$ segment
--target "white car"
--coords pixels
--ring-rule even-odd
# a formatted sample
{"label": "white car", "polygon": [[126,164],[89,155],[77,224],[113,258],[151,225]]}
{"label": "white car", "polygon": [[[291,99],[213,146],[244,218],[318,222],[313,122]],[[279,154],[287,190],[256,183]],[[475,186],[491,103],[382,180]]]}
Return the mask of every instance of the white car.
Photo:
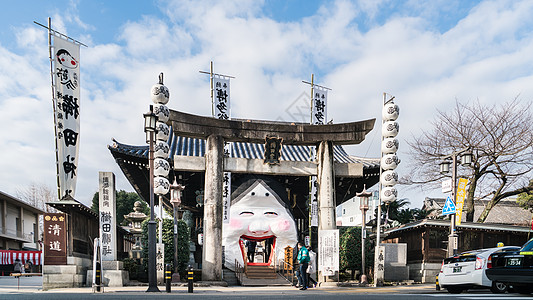
{"label": "white car", "polygon": [[494,283],[487,277],[485,272],[487,265],[487,260],[490,255],[496,252],[515,251],[521,248],[513,245],[501,247],[484,249],[468,251],[455,256],[444,259],[438,278],[438,282],[441,288],[446,288],[451,293],[459,293],[470,288],[489,288],[494,293],[504,293],[508,288],[507,284],[499,283]]}

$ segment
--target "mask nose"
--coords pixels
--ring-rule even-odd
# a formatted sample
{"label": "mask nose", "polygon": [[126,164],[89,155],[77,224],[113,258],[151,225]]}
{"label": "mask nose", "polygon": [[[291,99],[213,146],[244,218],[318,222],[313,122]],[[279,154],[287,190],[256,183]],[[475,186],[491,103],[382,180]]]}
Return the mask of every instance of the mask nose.
{"label": "mask nose", "polygon": [[263,235],[269,232],[271,227],[261,220],[262,221],[254,221],[249,225],[248,230],[252,233],[256,235]]}

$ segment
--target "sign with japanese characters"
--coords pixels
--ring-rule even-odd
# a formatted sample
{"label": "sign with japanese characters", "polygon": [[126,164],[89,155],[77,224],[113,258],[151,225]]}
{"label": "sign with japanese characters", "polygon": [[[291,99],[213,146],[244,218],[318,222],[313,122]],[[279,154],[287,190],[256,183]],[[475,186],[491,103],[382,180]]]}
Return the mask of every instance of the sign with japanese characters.
{"label": "sign with japanese characters", "polygon": [[79,45],[71,42],[60,37],[54,35],[53,56],[53,87],[54,93],[53,97],[57,155],[57,167],[58,177],[59,199],[63,199],[67,195],[74,197],[76,185],[79,147],[80,119],[80,69],[79,65],[80,57],[80,52]]}
{"label": "sign with japanese characters", "polygon": [[165,273],[164,252],[164,243],[157,243],[156,246],[156,268],[157,280],[158,284],[162,285],[165,283],[164,278]]}
{"label": "sign with japanese characters", "polygon": [[44,243],[43,247],[44,251],[44,265],[63,265],[67,264],[67,225],[66,214],[60,213],[45,213],[43,218],[44,232]]}
{"label": "sign with japanese characters", "polygon": [[318,270],[322,272],[322,276],[331,276],[335,275],[335,272],[339,271],[339,230],[319,230],[318,235],[318,259],[319,263]]}
{"label": "sign with japanese characters", "polygon": [[385,268],[384,269],[385,263],[385,246],[376,246],[375,249],[374,266],[376,266],[376,270],[374,272],[375,283],[379,286],[383,284]]}
{"label": "sign with japanese characters", "polygon": [[318,125],[327,124],[327,90],[314,85],[313,89],[312,108],[312,124]]}
{"label": "sign with japanese characters", "polygon": [[293,253],[293,248],[289,246],[288,246],[284,248],[284,258],[285,262],[284,266],[284,270],[292,270],[293,268],[293,257],[294,251]]}
{"label": "sign with japanese characters", "polygon": [[281,155],[282,143],[283,138],[273,137],[266,137],[265,140],[264,161],[264,163],[269,164],[280,164]]}
{"label": "sign with japanese characters", "polygon": [[[227,120],[231,119],[230,104],[230,79],[214,74],[213,77],[213,102],[214,108],[213,113],[215,118]],[[231,172],[224,172],[223,181],[223,223],[228,224],[230,219],[229,216],[231,200]],[[224,157],[231,157],[232,151],[231,143],[226,142],[224,146]]]}
{"label": "sign with japanese characters", "polygon": [[116,201],[115,178],[114,173],[110,172],[99,172],[99,218],[100,230],[101,252],[103,261],[113,261],[117,260],[116,223]]}
{"label": "sign with japanese characters", "polygon": [[460,178],[458,181],[456,200],[456,224],[457,226],[461,224],[462,212],[464,204],[464,200],[466,196],[466,187],[468,183],[468,179],[464,178]]}

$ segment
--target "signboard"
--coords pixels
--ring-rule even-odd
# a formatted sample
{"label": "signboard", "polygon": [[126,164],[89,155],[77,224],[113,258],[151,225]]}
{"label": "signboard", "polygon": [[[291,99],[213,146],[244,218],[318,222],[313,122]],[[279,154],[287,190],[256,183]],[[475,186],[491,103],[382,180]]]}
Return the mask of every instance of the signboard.
{"label": "signboard", "polygon": [[283,138],[273,137],[266,137],[265,140],[264,161],[265,164],[280,164],[281,152]]}
{"label": "signboard", "polygon": [[284,265],[284,269],[287,270],[292,270],[293,258],[293,248],[289,246],[288,246],[284,248],[284,259],[286,263]]}
{"label": "signboard", "polygon": [[[318,196],[317,189],[318,184],[317,181],[317,176],[310,176],[310,209],[310,226],[318,227],[318,203],[317,194]],[[310,148],[310,157],[311,161],[315,161],[316,159],[316,150],[314,146],[308,148]]]}
{"label": "signboard", "polygon": [[67,195],[74,197],[77,177],[77,171],[79,147],[80,117],[80,90],[79,81],[80,71],[79,67],[80,55],[79,45],[64,39],[58,36],[54,36],[53,55],[53,78],[52,83],[54,92],[53,98],[56,139],[57,155],[56,153],[58,178],[59,199],[63,199]]}
{"label": "signboard", "polygon": [[451,197],[448,196],[447,198],[444,206],[442,212],[443,215],[448,215],[456,213],[456,209],[455,205],[452,200]]}
{"label": "signboard", "polygon": [[462,212],[464,204],[464,200],[466,196],[466,187],[468,183],[468,179],[464,178],[460,178],[458,182],[457,192],[456,199],[456,224],[457,226],[461,224]]}
{"label": "signboard", "polygon": [[164,243],[157,243],[156,246],[156,266],[157,280],[158,284],[164,284],[164,274],[165,270],[164,265]]}
{"label": "signboard", "polygon": [[102,261],[113,261],[117,260],[116,223],[116,201],[115,178],[114,174],[111,172],[99,172],[99,215],[100,233],[101,249]]}
{"label": "signboard", "polygon": [[375,285],[380,287],[383,283],[384,279],[384,272],[385,250],[385,246],[375,246],[375,259],[374,266],[376,266],[375,275]]}
{"label": "signboard", "polygon": [[44,265],[67,265],[67,231],[66,214],[60,213],[45,213],[43,218],[44,222]]}
{"label": "signboard", "polygon": [[322,276],[332,276],[339,271],[339,230],[319,230],[318,235],[319,238],[318,243],[318,256],[319,264],[318,269],[322,274]]}
{"label": "signboard", "polygon": [[447,179],[442,182],[442,193],[450,193],[452,190],[452,181],[451,179]]}

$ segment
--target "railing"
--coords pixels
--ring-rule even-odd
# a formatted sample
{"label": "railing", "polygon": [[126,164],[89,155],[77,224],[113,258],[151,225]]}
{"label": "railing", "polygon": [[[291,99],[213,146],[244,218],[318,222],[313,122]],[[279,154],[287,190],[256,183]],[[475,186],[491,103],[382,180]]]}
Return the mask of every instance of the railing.
{"label": "railing", "polygon": [[242,284],[243,275],[245,272],[245,267],[241,266],[237,259],[235,259],[235,274],[240,285],[241,284]]}
{"label": "railing", "polygon": [[295,280],[294,271],[294,266],[290,263],[289,263],[284,260],[280,260],[279,265],[280,266],[276,268],[278,274],[280,275],[292,285],[294,285],[294,278]]}

